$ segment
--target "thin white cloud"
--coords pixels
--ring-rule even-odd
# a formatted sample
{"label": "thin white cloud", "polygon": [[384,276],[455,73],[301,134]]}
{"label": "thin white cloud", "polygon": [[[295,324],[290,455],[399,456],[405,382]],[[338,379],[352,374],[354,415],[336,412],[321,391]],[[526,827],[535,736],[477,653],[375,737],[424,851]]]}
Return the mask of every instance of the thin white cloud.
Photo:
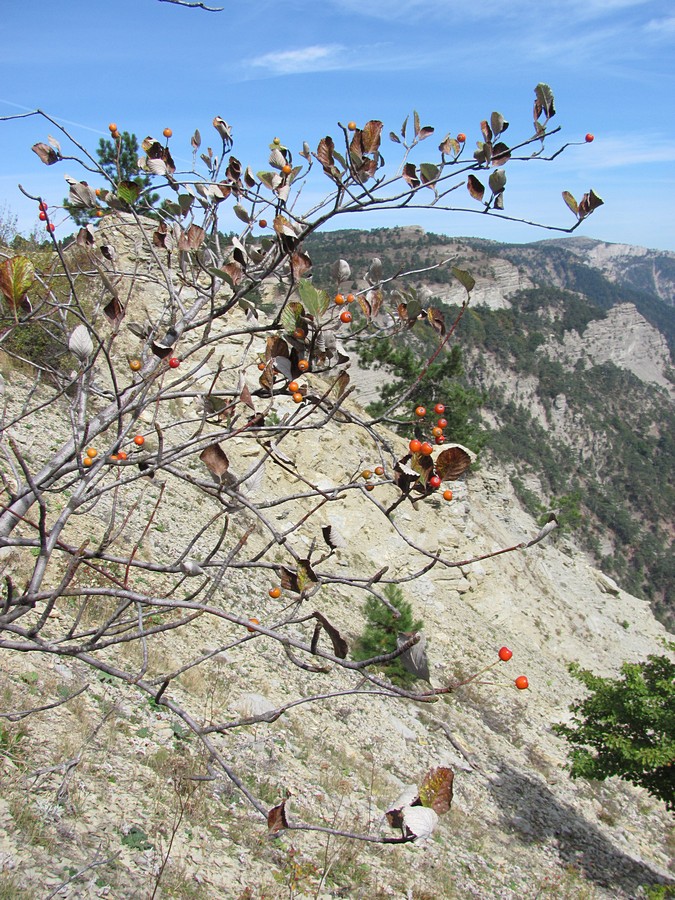
{"label": "thin white cloud", "polygon": [[660,37],[667,39],[675,36],[675,16],[669,16],[650,20],[644,27],[644,31],[651,36]]}
{"label": "thin white cloud", "polygon": [[[616,137],[597,137],[594,143],[583,153],[583,167],[585,171],[662,164],[675,162],[675,148],[670,140],[661,135],[646,135],[642,133],[630,134],[626,133]],[[574,162],[578,164],[580,155],[574,153]],[[572,162],[571,154],[568,162]]]}
{"label": "thin white cloud", "polygon": [[297,49],[272,52],[259,56],[251,60],[251,65],[257,68],[265,69],[272,74],[281,75],[335,70],[344,67],[344,55],[347,51],[345,47],[339,44],[330,44],[324,45],[316,44]]}

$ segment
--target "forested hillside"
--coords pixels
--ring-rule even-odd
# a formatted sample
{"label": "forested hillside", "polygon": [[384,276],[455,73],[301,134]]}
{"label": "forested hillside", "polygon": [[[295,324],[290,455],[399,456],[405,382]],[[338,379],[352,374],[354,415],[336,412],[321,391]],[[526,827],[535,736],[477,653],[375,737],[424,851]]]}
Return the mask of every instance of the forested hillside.
{"label": "forested hillside", "polygon": [[[452,301],[451,264],[467,269],[477,280],[478,302],[472,300],[444,357],[444,373],[453,378],[457,418],[454,438],[507,465],[521,502],[537,516],[555,508],[565,528],[623,588],[650,600],[657,615],[672,627],[675,617],[673,601],[673,478],[675,418],[666,344],[672,348],[675,334],[675,315],[667,300],[644,288],[651,282],[635,273],[649,264],[652,271],[669,271],[670,255],[653,253],[637,270],[632,256],[624,274],[615,255],[611,278],[588,260],[596,242],[573,239],[570,251],[562,240],[520,246],[465,239],[453,240],[413,228],[324,234],[308,242],[317,282],[329,282],[328,261],[342,255],[358,277],[376,256],[382,260],[385,277],[451,260],[418,276],[417,293],[452,322],[461,308]],[[383,368],[402,379],[421,366],[439,344],[436,332],[428,327],[408,331],[408,350],[394,349],[385,336],[397,320],[393,298],[387,307],[392,314],[391,322],[382,321],[382,339],[360,351],[363,366]],[[622,360],[627,341],[635,358],[651,362],[664,373],[657,384]],[[427,403],[449,390],[437,362],[422,399]],[[386,401],[395,394],[395,379],[383,388]]]}

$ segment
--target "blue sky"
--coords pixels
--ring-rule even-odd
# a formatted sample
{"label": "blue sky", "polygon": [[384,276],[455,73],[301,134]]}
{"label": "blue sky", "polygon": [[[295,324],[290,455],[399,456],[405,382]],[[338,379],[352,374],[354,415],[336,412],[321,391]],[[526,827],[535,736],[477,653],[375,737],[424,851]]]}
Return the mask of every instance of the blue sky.
{"label": "blue sky", "polygon": [[[297,153],[305,139],[314,150],[321,136],[336,133],[336,121],[383,119],[388,134],[414,109],[436,130],[414,156],[416,162],[433,161],[439,141],[448,133],[466,132],[469,147],[480,137],[479,122],[496,109],[510,121],[509,141],[531,135],[533,87],[542,80],[554,90],[563,141],[580,141],[552,163],[507,164],[506,213],[565,227],[574,221],[561,199],[562,189],[579,197],[591,187],[606,201],[575,234],[675,251],[675,144],[671,135],[675,108],[675,14],[670,3],[645,0],[480,0],[459,4],[450,0],[246,0],[220,0],[226,11],[215,14],[151,0],[3,0],[0,21],[4,35],[0,66],[0,117],[40,107],[71,129],[75,138],[93,150],[111,120],[140,137],[173,128],[171,148],[179,168],[191,166],[190,134],[199,127],[205,145],[220,146],[210,123],[217,114],[233,126],[235,156],[255,171],[267,167],[268,144],[275,135]],[[36,118],[0,123],[0,199],[17,215],[24,231],[36,224],[35,206],[21,197],[17,183],[57,204],[66,193],[64,174],[81,177],[74,162],[45,168],[29,148],[53,130]],[[532,241],[556,235],[530,226],[488,220],[482,215],[415,210],[342,220],[341,227],[374,227],[415,223],[438,233],[481,236],[506,241]],[[396,166],[399,149],[386,138],[382,150],[389,165]],[[320,182],[307,188],[306,199],[318,196]],[[597,136],[592,144],[582,143],[588,130]],[[466,194],[460,205],[472,206]]]}

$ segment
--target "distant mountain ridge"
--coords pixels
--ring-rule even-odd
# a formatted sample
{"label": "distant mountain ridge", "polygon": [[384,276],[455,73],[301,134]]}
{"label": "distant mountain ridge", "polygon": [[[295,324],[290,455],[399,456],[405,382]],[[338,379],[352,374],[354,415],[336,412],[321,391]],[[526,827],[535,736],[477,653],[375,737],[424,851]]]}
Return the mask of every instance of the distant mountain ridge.
{"label": "distant mountain ridge", "polygon": [[[375,256],[382,259],[385,276],[435,265],[447,258],[452,263],[407,279],[450,319],[467,295],[450,273],[450,264],[469,270],[477,282],[455,341],[464,354],[465,382],[484,394],[483,417],[488,433],[486,452],[508,468],[520,501],[535,515],[551,507],[563,507],[579,541],[626,589],[649,599],[660,618],[671,626],[675,620],[674,578],[675,438],[675,395],[672,359],[675,346],[675,254],[575,237],[518,245],[428,234],[418,227],[362,232],[333,232],[315,236],[305,245],[313,260],[316,283],[330,284],[329,265],[340,256],[350,263],[357,288],[366,284],[360,277]],[[423,361],[438,343],[433,329],[419,326],[402,336]],[[365,383],[370,399],[386,374],[372,370]],[[396,303],[384,299],[393,323]]]}

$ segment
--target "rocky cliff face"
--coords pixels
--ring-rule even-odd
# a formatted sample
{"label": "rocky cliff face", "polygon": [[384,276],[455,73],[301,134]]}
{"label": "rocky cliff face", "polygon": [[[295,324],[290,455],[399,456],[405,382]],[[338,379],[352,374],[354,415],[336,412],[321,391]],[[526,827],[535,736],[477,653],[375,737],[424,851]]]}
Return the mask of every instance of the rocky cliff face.
{"label": "rocky cliff face", "polygon": [[[431,705],[354,696],[299,705],[274,721],[231,732],[220,747],[247,786],[271,806],[289,791],[289,807],[349,830],[386,829],[382,813],[403,788],[433,766],[450,765],[455,771],[455,801],[433,840],[411,847],[374,847],[295,831],[268,841],[264,820],[239,801],[237,792],[221,780],[190,782],[184,775],[204,775],[209,763],[169,712],[140,701],[133,686],[99,681],[80,662],[6,651],[0,658],[0,680],[4,705],[13,710],[47,705],[84,687],[85,691],[68,706],[36,713],[0,732],[11,751],[0,756],[0,873],[17,897],[55,889],[69,877],[68,896],[122,898],[150,894],[169,848],[172,852],[161,882],[166,896],[253,898],[292,896],[300,898],[533,898],[547,895],[615,900],[642,897],[644,885],[673,884],[671,822],[657,802],[628,784],[571,782],[563,768],[567,747],[550,729],[581,691],[566,668],[573,660],[603,675],[616,674],[622,662],[663,652],[664,629],[644,602],[618,589],[565,535],[488,560],[475,558],[531,539],[539,528],[517,501],[505,470],[483,466],[452,485],[456,497],[450,505],[435,499],[400,506],[389,529],[376,506],[397,496],[387,477],[370,497],[356,490],[330,506],[329,518],[347,542],[322,568],[337,578],[311,602],[337,624],[351,646],[363,627],[362,596],[339,583],[340,572],[412,571],[410,549],[396,535],[403,528],[423,550],[457,563],[450,567],[435,565],[403,588],[427,634],[432,685],[461,681],[495,660],[498,647],[508,643],[515,657]],[[204,616],[179,630],[147,641],[150,671],[186,663],[208,650],[213,657],[181,678],[176,694],[200,716],[268,712],[301,697],[336,692],[347,685],[340,671],[309,673],[290,665],[278,643],[262,637],[223,651],[234,639],[230,625]],[[332,420],[291,447],[294,468],[326,492],[374,461],[360,434]],[[149,558],[172,558],[197,519],[212,512],[207,499],[186,483],[171,480],[141,551]],[[217,599],[268,621],[280,613],[267,596],[268,574],[253,571],[225,583]],[[15,439],[29,452],[46,455],[70,431],[67,400],[43,410],[44,447],[28,429],[19,428]],[[228,341],[224,326],[216,346],[236,378],[245,354],[254,358],[265,342]],[[271,466],[260,487],[267,503],[298,484],[282,469]],[[105,525],[105,508],[79,516],[76,531],[97,535]],[[31,383],[14,371],[8,411],[20,408]],[[163,297],[145,285],[136,311],[158,312]],[[242,510],[232,525],[225,553],[255,520]],[[2,558],[3,572],[19,580],[26,564],[18,552]],[[383,462],[389,474],[406,441],[382,430],[392,452]],[[139,486],[139,501],[151,508],[163,486],[151,481]],[[195,410],[189,398],[157,421],[168,434],[175,415]],[[251,444],[234,437],[231,456],[251,454]],[[515,691],[512,678],[525,672],[531,682],[529,691]],[[296,537],[307,548],[317,535],[309,524]],[[248,538],[253,548],[263,545],[265,536],[254,528]],[[125,335],[116,353],[133,352],[133,337]],[[138,251],[121,243],[118,258],[138,257]],[[65,606],[53,612],[66,624],[75,612]],[[281,417],[293,407],[286,396],[276,410]],[[199,370],[194,375],[195,390],[210,372]],[[277,526],[286,527],[288,513],[279,509]]]}

